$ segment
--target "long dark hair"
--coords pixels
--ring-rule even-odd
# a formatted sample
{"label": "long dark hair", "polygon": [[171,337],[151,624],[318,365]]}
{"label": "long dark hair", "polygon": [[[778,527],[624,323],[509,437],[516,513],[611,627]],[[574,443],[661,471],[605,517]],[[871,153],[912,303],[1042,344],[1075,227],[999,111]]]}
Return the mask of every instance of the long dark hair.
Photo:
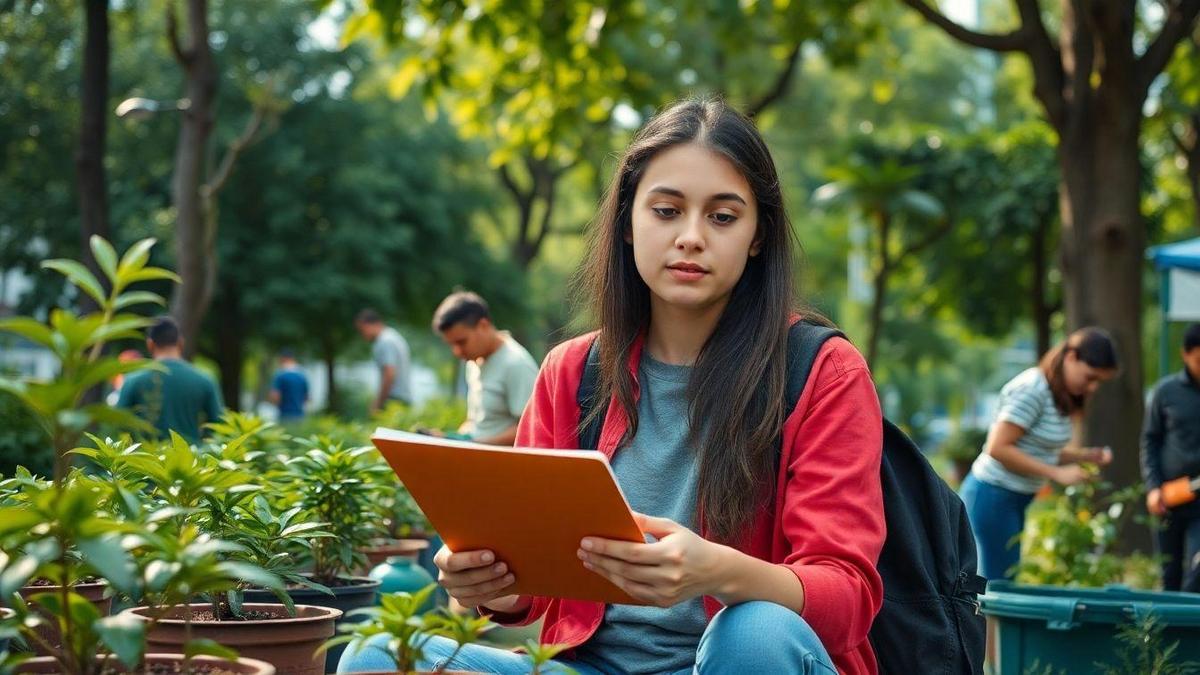
{"label": "long dark hair", "polygon": [[1115,342],[1108,332],[1099,327],[1085,327],[1072,332],[1066,339],[1047,352],[1039,362],[1039,367],[1047,379],[1056,407],[1062,415],[1069,416],[1081,411],[1087,403],[1087,395],[1073,395],[1067,387],[1063,370],[1063,365],[1067,354],[1073,352],[1080,361],[1094,368],[1105,370],[1113,370],[1120,367]]}
{"label": "long dark hair", "polygon": [[[750,257],[714,330],[697,357],[686,391],[689,403],[689,445],[697,449],[699,465],[699,507],[706,529],[721,540],[734,542],[770,493],[780,432],[785,418],[784,401],[788,317],[794,306],[791,226],[785,210],[776,168],[766,144],[751,122],[719,100],[686,100],[661,111],[638,132],[622,158],[590,229],[589,255],[581,271],[581,288],[600,326],[600,401],[607,401],[614,393],[630,424],[620,444],[629,443],[638,428],[633,379],[627,365],[633,345],[650,323],[650,291],[635,267],[633,248],[625,239],[632,226],[632,209],[637,187],[649,162],[660,152],[681,144],[698,143],[726,158],[747,180],[757,201],[759,254]],[[597,406],[594,414],[602,414],[606,406]]]}

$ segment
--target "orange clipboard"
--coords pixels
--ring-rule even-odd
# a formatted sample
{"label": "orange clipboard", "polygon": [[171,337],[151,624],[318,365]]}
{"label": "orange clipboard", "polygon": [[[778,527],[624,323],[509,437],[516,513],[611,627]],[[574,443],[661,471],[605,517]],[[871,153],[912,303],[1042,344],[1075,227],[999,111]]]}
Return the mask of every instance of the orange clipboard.
{"label": "orange clipboard", "polygon": [[576,555],[584,536],[640,542],[646,541],[603,453],[586,450],[555,450],[500,447],[378,428],[371,439],[451,551],[491,550],[515,575],[514,594],[565,598],[619,604],[643,604],[597,573],[586,569]]}

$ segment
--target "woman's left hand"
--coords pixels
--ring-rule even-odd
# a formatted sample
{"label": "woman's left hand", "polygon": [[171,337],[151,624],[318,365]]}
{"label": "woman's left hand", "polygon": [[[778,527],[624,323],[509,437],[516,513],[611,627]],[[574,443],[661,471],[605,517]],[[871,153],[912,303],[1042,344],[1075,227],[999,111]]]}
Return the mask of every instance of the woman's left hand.
{"label": "woman's left hand", "polygon": [[668,519],[649,516],[634,512],[634,516],[642,530],[658,539],[653,543],[638,543],[592,537],[583,538],[577,554],[587,568],[605,577],[634,598],[655,606],[668,607],[699,596],[715,594],[718,584],[717,575],[722,547],[701,537],[690,530]]}

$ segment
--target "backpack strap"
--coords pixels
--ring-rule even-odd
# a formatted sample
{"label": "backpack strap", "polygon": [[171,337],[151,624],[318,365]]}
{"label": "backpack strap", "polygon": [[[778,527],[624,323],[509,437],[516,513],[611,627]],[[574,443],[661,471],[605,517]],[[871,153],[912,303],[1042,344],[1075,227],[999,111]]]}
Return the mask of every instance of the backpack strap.
{"label": "backpack strap", "polygon": [[[599,336],[592,341],[589,348],[577,394],[577,402],[580,412],[580,424],[586,422],[599,402],[595,400],[599,376]],[[598,443],[604,420],[604,415],[600,415],[591,419],[589,423],[579,429],[579,443],[580,449],[598,449]]]}
{"label": "backpack strap", "polygon": [[828,339],[835,337],[845,337],[843,333],[835,328],[815,324],[805,320],[795,322],[788,330],[786,400],[785,416],[790,414],[795,408],[802,394],[821,348]]}

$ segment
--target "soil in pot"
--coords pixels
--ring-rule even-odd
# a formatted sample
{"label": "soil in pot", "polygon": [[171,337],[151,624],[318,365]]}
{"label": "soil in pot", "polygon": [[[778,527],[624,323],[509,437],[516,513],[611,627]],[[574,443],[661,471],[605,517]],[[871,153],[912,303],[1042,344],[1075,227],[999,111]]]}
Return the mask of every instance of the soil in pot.
{"label": "soil in pot", "polygon": [[[274,666],[280,675],[319,675],[324,672],[324,658],[315,654],[317,648],[333,635],[335,622],[342,614],[339,610],[308,605],[296,605],[296,616],[289,616],[282,604],[246,603],[242,609],[254,617],[272,617],[244,620],[198,621],[194,617],[203,612],[211,612],[211,605],[192,604],[191,639],[206,638],[236,650],[240,656],[264,661]],[[165,652],[179,652],[189,638],[185,630],[184,607],[171,609],[151,630],[147,638],[147,648]],[[137,607],[125,611],[146,620],[156,610],[146,607]]]}
{"label": "soil in pot", "polygon": [[[183,666],[184,658],[183,654],[147,654],[145,658],[146,666],[144,670],[138,671],[138,675],[276,675],[276,669],[270,664],[256,659],[240,658],[234,661],[207,656],[192,657],[189,669],[185,672]],[[62,670],[59,664],[51,657],[37,657],[24,662],[15,668],[14,673],[59,674]],[[127,669],[115,659],[111,659],[107,672],[118,673],[129,673]]]}
{"label": "soil in pot", "polygon": [[[377,601],[377,593],[381,582],[365,577],[342,578],[343,584],[330,586],[334,596],[303,587],[289,588],[288,592],[294,603],[336,609],[343,613],[342,617],[337,621],[337,625],[356,623],[362,621],[362,617],[349,615],[353,610],[374,606]],[[258,589],[252,589],[244,592],[244,601],[248,603],[273,603],[278,601],[272,592]],[[325,672],[333,672],[344,649],[344,644],[328,650],[326,657]]]}

